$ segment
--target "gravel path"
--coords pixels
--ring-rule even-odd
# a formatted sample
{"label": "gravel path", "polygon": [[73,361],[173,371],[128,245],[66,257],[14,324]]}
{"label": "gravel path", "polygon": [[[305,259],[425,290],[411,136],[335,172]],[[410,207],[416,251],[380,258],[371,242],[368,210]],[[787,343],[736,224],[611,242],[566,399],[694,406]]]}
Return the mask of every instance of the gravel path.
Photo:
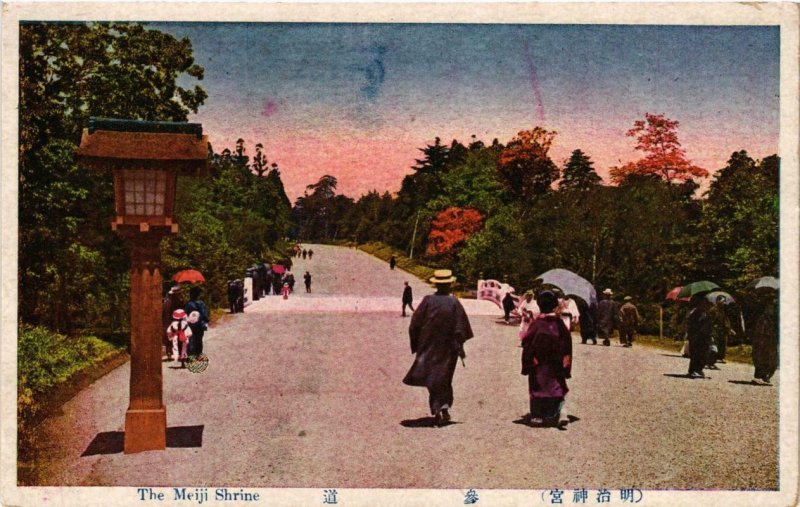
{"label": "gravel path", "polygon": [[[65,405],[62,413],[47,422],[44,443],[53,458],[45,479],[49,485],[209,485],[325,488],[492,488],[515,489],[567,488],[718,489],[774,489],[778,487],[778,374],[773,387],[750,385],[752,366],[730,363],[703,381],[683,378],[688,362],[675,353],[639,346],[630,349],[576,344],[573,375],[563,417],[570,421],[562,430],[531,428],[519,422],[527,410],[526,379],[520,373],[517,328],[496,323],[499,310],[480,302],[470,302],[471,320],[476,337],[466,344],[466,368],[459,366],[454,380],[455,402],[452,412],[455,423],[440,429],[428,426],[427,391],[400,383],[412,361],[407,336],[408,319],[399,317],[402,280],[411,280],[416,299],[432,291],[424,284],[359,251],[314,245],[315,259],[297,262],[294,270],[302,292],[302,274],[307,268],[313,273],[313,295],[297,292],[287,301],[271,296],[230,317],[206,334],[207,372],[194,374],[165,363],[165,400],[173,445],[198,445],[191,441],[202,435],[202,447],[169,447],[166,451],[124,455],[117,446],[124,421],[129,370],[127,364],[98,381]],[[346,295],[347,305],[330,300],[334,295]],[[362,301],[357,312],[350,309],[353,301]],[[104,452],[81,457],[87,449]]]}

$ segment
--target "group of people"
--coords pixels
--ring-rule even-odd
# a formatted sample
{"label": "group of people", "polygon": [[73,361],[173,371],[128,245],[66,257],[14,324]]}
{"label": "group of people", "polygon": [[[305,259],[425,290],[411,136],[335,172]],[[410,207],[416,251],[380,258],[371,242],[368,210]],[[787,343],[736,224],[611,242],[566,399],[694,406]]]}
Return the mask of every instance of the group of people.
{"label": "group of people", "polygon": [[[451,285],[455,280],[450,270],[436,270],[430,281],[436,288],[435,294],[425,296],[413,313],[409,328],[410,346],[415,359],[403,382],[408,385],[426,387],[429,393],[429,408],[436,426],[446,425],[451,419],[450,413],[454,400],[452,381],[459,357],[463,363],[466,356],[464,345],[473,335],[468,316],[458,299],[450,294]],[[570,331],[558,311],[559,300],[553,292],[545,290],[536,296],[538,311],[526,326],[522,339],[521,374],[528,376],[528,394],[530,406],[529,423],[534,426],[550,426],[558,424],[566,395],[569,390],[566,381],[571,376],[572,358],[572,343]],[[531,293],[525,295],[528,303],[533,299]]]}
{"label": "group of people", "polygon": [[[413,312],[409,328],[410,348],[416,358],[403,380],[406,385],[427,387],[429,395],[429,408],[436,426],[443,426],[449,421],[454,399],[452,381],[459,357],[463,363],[466,356],[464,345],[473,335],[468,317],[459,300],[450,294],[451,285],[455,280],[450,270],[436,270],[430,281],[436,288],[435,294],[425,296]],[[520,315],[521,374],[528,376],[528,395],[530,402],[529,423],[533,426],[558,426],[568,388],[567,379],[571,378],[572,359],[571,314],[565,318],[566,300],[550,290],[542,290],[534,297],[533,291],[526,292],[520,300],[517,310]],[[689,377],[704,377],[702,370],[724,361],[727,338],[733,331],[724,309],[725,299],[718,297],[713,304],[704,293],[691,297],[686,326],[690,352]],[[598,336],[607,347],[615,330],[619,330],[621,345],[630,348],[634,342],[641,319],[632,297],[626,295],[621,306],[614,302],[612,289],[605,289],[591,316],[591,333],[581,333],[582,343],[597,342]],[[777,302],[776,293],[760,295],[761,311],[751,330],[755,383],[769,385],[778,363]],[[410,299],[411,290],[406,281],[403,296],[403,314]],[[505,318],[511,309],[504,304]]]}
{"label": "group of people", "polygon": [[293,248],[294,257],[298,258],[302,257],[304,259],[308,258],[309,260],[313,258],[314,251],[310,248],[308,249],[303,248],[299,245],[295,245]]}
{"label": "group of people", "polygon": [[169,291],[162,304],[162,326],[166,329],[163,338],[167,361],[180,361],[183,367],[190,358],[203,354],[203,341],[204,335],[210,321],[210,315],[204,302],[200,300],[201,288],[196,286],[190,288],[188,301],[184,302],[182,295],[183,291],[180,285],[175,285]]}
{"label": "group of people", "polygon": [[[279,295],[286,299],[293,293],[296,282],[295,277],[291,270],[291,260],[286,260],[277,266],[284,268],[280,272],[269,264],[261,264],[246,270],[246,277],[252,278],[252,300],[256,301],[268,295]],[[230,313],[239,313],[244,312],[245,294],[245,285],[242,279],[228,280],[228,300]],[[306,292],[310,294],[312,278],[310,272],[306,271],[303,277]]]}

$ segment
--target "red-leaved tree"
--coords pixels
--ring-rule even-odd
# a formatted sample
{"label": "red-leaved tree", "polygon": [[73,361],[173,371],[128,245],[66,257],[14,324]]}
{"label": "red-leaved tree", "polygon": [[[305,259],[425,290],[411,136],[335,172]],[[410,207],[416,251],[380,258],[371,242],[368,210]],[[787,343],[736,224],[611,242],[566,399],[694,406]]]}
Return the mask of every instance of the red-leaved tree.
{"label": "red-leaved tree", "polygon": [[471,208],[450,207],[438,213],[432,222],[428,238],[427,255],[442,255],[452,253],[455,248],[481,229],[484,217],[478,210]]}
{"label": "red-leaved tree", "polygon": [[535,195],[545,194],[559,175],[559,169],[548,156],[548,152],[557,133],[540,127],[536,128],[519,132],[515,138],[510,141],[500,154],[497,166],[499,178],[508,193],[516,199],[528,199]]}
{"label": "red-leaved tree", "polygon": [[645,120],[634,121],[634,127],[626,132],[626,136],[635,138],[637,142],[635,149],[643,152],[647,155],[642,159],[635,162],[630,162],[620,167],[611,168],[610,175],[613,182],[619,184],[631,176],[642,175],[656,175],[668,182],[685,182],[694,178],[708,176],[708,171],[691,163],[686,157],[685,151],[678,140],[677,131],[680,122],[666,118],[664,114],[656,115],[645,113]]}

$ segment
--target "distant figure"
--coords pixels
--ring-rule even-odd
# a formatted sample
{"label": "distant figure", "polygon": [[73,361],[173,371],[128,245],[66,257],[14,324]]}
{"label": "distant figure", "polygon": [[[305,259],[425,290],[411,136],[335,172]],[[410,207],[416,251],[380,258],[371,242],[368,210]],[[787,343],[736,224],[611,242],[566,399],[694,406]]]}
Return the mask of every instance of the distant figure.
{"label": "distant figure", "polygon": [[304,275],[304,282],[307,294],[311,292],[311,280],[312,282],[311,276],[309,271],[306,271]]}
{"label": "distant figure", "polygon": [[450,286],[455,280],[450,270],[436,270],[430,281],[436,285],[436,294],[425,296],[413,314],[409,329],[411,352],[416,354],[415,361],[403,380],[406,385],[426,387],[429,392],[429,406],[436,426],[441,426],[450,420],[449,410],[454,403],[452,381],[458,358],[465,358],[463,343],[474,336],[466,313],[459,300],[450,294]]}
{"label": "distant figure", "polygon": [[572,341],[570,331],[556,312],[558,300],[553,292],[546,290],[537,295],[537,303],[541,313],[534,319],[522,341],[522,374],[528,376],[528,388],[530,404],[530,423],[535,426],[557,426],[560,419],[560,413],[564,403],[565,396],[569,390],[565,380],[571,377],[572,353]]}
{"label": "distant figure", "polygon": [[285,282],[289,284],[290,291],[293,292],[294,287],[295,283],[295,279],[294,275],[290,272],[287,272]]}
{"label": "distant figure", "polygon": [[586,344],[590,339],[595,346],[597,343],[597,332],[595,324],[596,318],[596,305],[589,305],[582,300],[576,301],[579,312],[579,318],[580,332],[582,343]]}
{"label": "distant figure", "polygon": [[185,305],[185,312],[189,315],[187,319],[192,332],[188,347],[188,354],[191,356],[197,356],[203,353],[203,341],[204,333],[207,329],[210,318],[208,310],[204,302],[198,298],[202,290],[198,287],[192,287],[189,292],[190,298],[189,302]]}
{"label": "distant figure", "polygon": [[307,255],[307,252],[304,248],[302,251],[302,258],[305,259],[306,259]]}
{"label": "distant figure", "polygon": [[280,295],[283,282],[282,277],[279,273],[273,273],[273,294],[276,295]]}
{"label": "distant figure", "polygon": [[409,307],[412,313],[415,311],[412,305],[413,299],[412,289],[409,285],[408,281],[404,281],[404,288],[402,296],[402,316],[405,318],[406,314],[405,310],[407,305]]}
{"label": "distant figure", "polygon": [[705,377],[702,370],[708,363],[708,353],[709,355],[712,336],[713,320],[708,311],[712,305],[703,294],[693,295],[690,301],[692,308],[689,312],[687,319],[686,328],[690,354],[690,358],[688,376],[692,378],[701,378]]}
{"label": "distant figure", "polygon": [[504,320],[506,324],[510,324],[510,314],[516,306],[516,298],[514,294],[514,289],[507,291],[502,301],[502,305],[504,313]]}
{"label": "distant figure", "polygon": [[517,309],[521,319],[519,330],[519,335],[520,343],[526,334],[536,315],[540,314],[538,306],[533,300],[533,296],[534,294],[532,290],[529,290],[524,293],[522,301]]}
{"label": "distant figure", "polygon": [[397,262],[395,257],[396,256],[392,255],[389,262],[390,270],[394,270],[395,267]]}
{"label": "distant figure", "polygon": [[[176,285],[171,287],[163,301],[162,306],[162,328],[166,328],[172,321],[172,313],[176,310],[184,307],[184,301],[182,295],[182,290],[180,285]],[[172,351],[173,350],[172,341],[165,332],[163,336],[163,342],[165,346],[165,353],[168,361],[178,358],[173,356]]]}
{"label": "distant figure", "polygon": [[228,289],[227,293],[229,306],[229,312],[232,314],[237,312],[237,306],[238,289],[235,280],[228,280]]}
{"label": "distant figure", "polygon": [[600,301],[597,306],[597,330],[599,338],[601,338],[603,346],[610,346],[610,339],[613,334],[614,330],[619,325],[618,312],[615,304],[613,300],[613,292],[609,287],[603,291]]}
{"label": "distant figure", "polygon": [[777,313],[778,315],[776,293],[771,293],[762,303],[760,313],[757,317],[751,331],[752,345],[752,356],[755,369],[753,383],[765,385],[771,385],[770,380],[777,368],[779,363],[778,355],[779,339]]}
{"label": "distant figure", "polygon": [[625,296],[623,304],[619,311],[620,331],[621,340],[624,347],[632,348],[632,344],[635,339],[640,321],[638,310],[631,300],[634,299],[630,296]]}
{"label": "distant figure", "polygon": [[281,290],[281,293],[284,300],[287,300],[290,292],[291,292],[290,288],[288,283],[284,283]]}
{"label": "distant figure", "polygon": [[308,251],[308,255],[309,261],[313,256],[313,251],[314,250],[310,249]]}
{"label": "distant figure", "polygon": [[736,334],[732,327],[730,320],[727,314],[725,306],[727,302],[727,298],[723,295],[718,295],[715,300],[715,304],[710,313],[714,321],[712,333],[712,342],[717,346],[717,352],[713,359],[716,362],[724,364],[729,337]]}

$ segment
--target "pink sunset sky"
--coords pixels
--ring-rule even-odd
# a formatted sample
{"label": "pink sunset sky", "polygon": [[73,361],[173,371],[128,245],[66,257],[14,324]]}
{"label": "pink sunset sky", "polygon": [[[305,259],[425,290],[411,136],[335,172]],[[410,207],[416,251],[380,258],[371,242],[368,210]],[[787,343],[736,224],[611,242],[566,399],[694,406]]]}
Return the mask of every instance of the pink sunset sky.
{"label": "pink sunset sky", "polygon": [[205,79],[199,83],[209,93],[205,104],[189,121],[201,122],[216,152],[232,147],[242,137],[251,156],[257,143],[263,143],[268,161],[278,163],[286,190],[292,202],[324,174],[338,178],[338,192],[355,198],[371,190],[396,192],[423,147],[439,136],[445,145],[456,139],[467,145],[473,134],[488,144],[495,138],[505,145],[521,130],[541,126],[558,132],[549,155],[560,167],[575,148],[590,156],[598,173],[606,179],[609,168],[641,157],[625,132],[646,113],[661,114],[680,122],[679,138],[690,160],[712,172],[724,167],[732,152],[744,149],[754,158],[762,158],[778,152],[779,112],[779,29],[767,26],[465,25],[426,24],[232,23],[185,23],[150,25],[191,40],[197,63],[205,68]]}

